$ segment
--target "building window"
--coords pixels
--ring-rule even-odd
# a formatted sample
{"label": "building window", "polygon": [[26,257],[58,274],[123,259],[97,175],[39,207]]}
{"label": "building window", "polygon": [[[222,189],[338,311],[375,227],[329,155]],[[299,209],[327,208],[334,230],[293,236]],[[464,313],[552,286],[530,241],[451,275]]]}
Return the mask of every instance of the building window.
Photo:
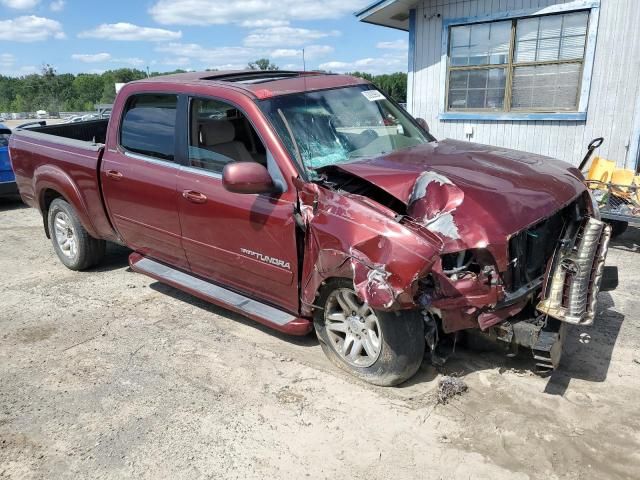
{"label": "building window", "polygon": [[578,110],[582,74],[589,17],[588,10],[569,13],[465,25],[452,26],[449,33],[447,110],[455,112],[569,112]]}

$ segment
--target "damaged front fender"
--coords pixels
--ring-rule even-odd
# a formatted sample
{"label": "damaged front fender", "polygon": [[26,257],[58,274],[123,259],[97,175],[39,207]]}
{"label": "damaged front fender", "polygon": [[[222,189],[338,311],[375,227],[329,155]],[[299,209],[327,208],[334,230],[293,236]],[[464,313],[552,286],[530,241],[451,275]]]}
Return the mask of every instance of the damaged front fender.
{"label": "damaged front fender", "polygon": [[418,287],[418,280],[428,273],[442,250],[442,243],[438,237],[417,231],[417,226],[401,223],[395,212],[379,205],[375,205],[359,195],[333,191],[317,184],[296,181],[299,199],[298,212],[304,234],[304,254],[301,283],[301,295],[302,311],[303,315],[311,315],[316,297],[323,282],[331,278],[352,278],[357,294],[374,309],[389,310],[415,307],[415,298]]}

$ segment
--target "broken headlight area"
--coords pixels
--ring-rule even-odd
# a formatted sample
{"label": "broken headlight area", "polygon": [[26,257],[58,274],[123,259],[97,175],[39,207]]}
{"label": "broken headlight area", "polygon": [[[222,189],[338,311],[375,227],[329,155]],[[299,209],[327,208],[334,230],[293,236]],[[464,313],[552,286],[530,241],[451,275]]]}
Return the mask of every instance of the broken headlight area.
{"label": "broken headlight area", "polygon": [[535,311],[542,285],[541,281],[525,283],[513,292],[505,284],[505,274],[500,273],[494,258],[490,251],[483,248],[442,255],[430,274],[420,281],[417,303],[422,310],[425,323],[425,336],[433,364],[442,365],[453,351],[459,338],[477,338],[501,345],[510,353],[516,352],[519,346],[531,348],[538,365],[548,370],[559,362],[559,350],[561,345],[560,330],[561,323]]}
{"label": "broken headlight area", "polygon": [[420,281],[417,305],[441,319],[443,331],[449,333],[469,328],[477,328],[482,314],[486,311],[496,306],[504,297],[504,288],[493,257],[486,249],[477,249],[442,255],[430,274]]}
{"label": "broken headlight area", "polygon": [[420,280],[417,302],[422,311],[425,322],[425,337],[433,365],[442,365],[453,351],[460,331],[481,328],[485,329],[520,312],[526,304],[527,298],[502,309],[495,310],[505,296],[502,280],[498,272],[495,259],[487,249],[473,249],[454,253],[442,255],[429,275]]}

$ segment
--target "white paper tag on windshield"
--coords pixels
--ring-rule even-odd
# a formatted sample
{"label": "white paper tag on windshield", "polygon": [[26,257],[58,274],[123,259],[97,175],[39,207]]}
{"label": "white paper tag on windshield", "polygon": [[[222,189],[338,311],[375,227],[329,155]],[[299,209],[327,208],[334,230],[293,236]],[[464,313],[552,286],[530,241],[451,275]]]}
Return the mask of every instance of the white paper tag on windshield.
{"label": "white paper tag on windshield", "polygon": [[368,100],[372,102],[377,101],[384,100],[385,98],[383,94],[377,90],[370,90],[366,91],[361,92]]}

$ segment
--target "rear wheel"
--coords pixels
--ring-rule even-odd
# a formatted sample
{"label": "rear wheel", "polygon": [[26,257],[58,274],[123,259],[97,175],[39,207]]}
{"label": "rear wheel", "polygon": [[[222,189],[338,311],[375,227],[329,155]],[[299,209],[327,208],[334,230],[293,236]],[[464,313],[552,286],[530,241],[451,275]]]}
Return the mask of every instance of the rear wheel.
{"label": "rear wheel", "polygon": [[80,222],[75,209],[63,199],[58,198],[53,200],[48,211],[48,224],[50,236],[56,253],[63,264],[71,270],[83,270],[98,264],[104,256],[107,242],[91,237]]}
{"label": "rear wheel", "polygon": [[356,376],[370,383],[383,386],[396,385],[412,377],[419,368],[423,358],[425,345],[423,319],[417,311],[384,312],[374,310],[359,299],[355,292],[351,281],[343,279],[332,282],[325,287],[318,301],[322,308],[316,310],[314,320],[315,329],[324,352],[333,363]]}

